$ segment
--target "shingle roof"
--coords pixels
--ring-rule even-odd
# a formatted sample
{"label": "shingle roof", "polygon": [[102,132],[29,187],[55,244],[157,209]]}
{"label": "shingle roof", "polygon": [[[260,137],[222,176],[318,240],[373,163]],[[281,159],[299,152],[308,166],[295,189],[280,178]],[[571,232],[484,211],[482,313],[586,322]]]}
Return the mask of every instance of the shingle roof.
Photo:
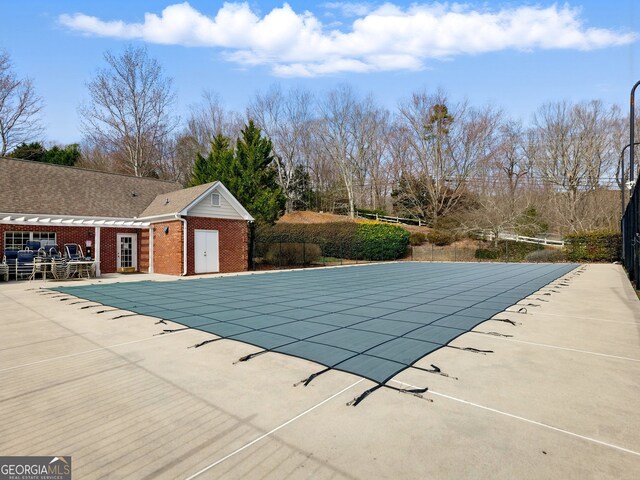
{"label": "shingle roof", "polygon": [[0,213],[44,214],[128,218],[139,217],[158,195],[171,192],[180,193],[181,185],[177,183],[57,165],[0,157]]}
{"label": "shingle roof", "polygon": [[138,217],[148,217],[168,214],[172,214],[180,212],[192,203],[209,189],[215,182],[200,185],[172,192],[159,194]]}

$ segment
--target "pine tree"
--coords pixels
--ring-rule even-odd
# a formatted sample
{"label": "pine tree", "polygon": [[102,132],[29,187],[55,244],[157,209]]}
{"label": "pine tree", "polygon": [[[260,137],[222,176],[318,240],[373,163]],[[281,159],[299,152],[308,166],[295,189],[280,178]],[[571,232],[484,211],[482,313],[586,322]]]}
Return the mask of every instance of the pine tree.
{"label": "pine tree", "polygon": [[197,185],[220,180],[238,200],[257,220],[272,223],[276,220],[284,208],[286,197],[277,182],[277,173],[274,167],[274,159],[272,141],[263,137],[260,129],[255,125],[252,120],[245,127],[236,143],[235,152],[230,148],[228,139],[220,134],[215,137],[211,144],[211,150],[206,158],[198,154],[194,167],[191,185]]}

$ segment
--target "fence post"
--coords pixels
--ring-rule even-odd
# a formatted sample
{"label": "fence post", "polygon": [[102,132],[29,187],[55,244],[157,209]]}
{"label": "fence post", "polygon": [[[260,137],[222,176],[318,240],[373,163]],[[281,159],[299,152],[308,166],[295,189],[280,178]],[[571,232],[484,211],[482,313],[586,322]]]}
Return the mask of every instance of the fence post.
{"label": "fence post", "polygon": [[307,266],[306,265],[306,241],[303,240],[303,267]]}
{"label": "fence post", "polygon": [[434,246],[432,242],[431,247],[431,262],[435,261],[434,260]]}
{"label": "fence post", "polygon": [[458,262],[457,261],[457,247],[454,243],[454,261]]}
{"label": "fence post", "polygon": [[251,257],[252,270],[255,271],[256,269],[256,241],[253,241],[252,244],[252,259]]}
{"label": "fence post", "polygon": [[282,268],[282,242],[280,239],[279,244],[279,254],[278,259],[279,257],[278,263],[278,267],[281,268]]}

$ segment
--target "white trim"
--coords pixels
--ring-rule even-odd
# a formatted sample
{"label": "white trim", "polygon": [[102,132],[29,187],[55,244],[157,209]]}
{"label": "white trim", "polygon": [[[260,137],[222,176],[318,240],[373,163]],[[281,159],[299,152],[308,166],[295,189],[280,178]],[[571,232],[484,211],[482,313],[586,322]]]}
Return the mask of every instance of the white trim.
{"label": "white trim", "polygon": [[149,231],[149,238],[148,261],[148,273],[154,273],[153,254],[154,256],[154,228],[150,226]]}
{"label": "white trim", "polygon": [[101,277],[100,264],[100,257],[101,235],[101,227],[96,226],[94,236],[94,248],[95,252],[94,254],[94,258],[96,262],[96,277]]}
{"label": "white trim", "polygon": [[139,217],[135,217],[135,220],[140,221],[147,221],[150,223],[154,223],[163,221],[167,219],[171,219],[175,218],[175,214],[174,213],[171,213],[167,214],[157,215],[151,216]]}
{"label": "white trim", "polygon": [[179,215],[177,213],[174,217],[182,222],[183,251],[183,269],[182,276],[186,276],[188,268],[187,257],[187,237],[188,239],[187,230],[187,220]]}
{"label": "white trim", "polygon": [[0,224],[17,225],[51,225],[74,226],[91,226],[120,227],[125,226],[131,228],[148,228],[150,223],[138,219],[105,217],[84,216],[62,215],[38,214],[4,213],[0,213]]}
{"label": "white trim", "polygon": [[201,201],[209,194],[216,190],[227,200],[233,209],[245,220],[250,221],[254,221],[254,219],[242,205],[220,181],[216,181],[204,192],[177,214],[187,216],[189,210]]}

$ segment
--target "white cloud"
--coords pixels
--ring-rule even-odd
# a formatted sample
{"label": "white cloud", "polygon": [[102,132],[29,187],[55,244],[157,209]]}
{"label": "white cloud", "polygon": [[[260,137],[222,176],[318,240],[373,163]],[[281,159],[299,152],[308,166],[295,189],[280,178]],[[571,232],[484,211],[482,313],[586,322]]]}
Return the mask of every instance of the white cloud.
{"label": "white cloud", "polygon": [[473,55],[510,49],[528,51],[547,49],[590,50],[633,43],[638,34],[584,26],[579,8],[553,5],[549,7],[525,6],[496,10],[476,9],[460,4],[414,4],[406,8],[387,3],[374,8],[361,3],[327,4],[332,8],[359,14],[346,30],[331,29],[310,12],[296,12],[286,3],[259,17],[247,3],[225,3],[214,16],[207,16],[185,3],[167,6],[161,14],[145,13],[143,23],[127,23],[120,21],[107,21],[80,13],[60,15],[59,21],[66,27],[85,34],[126,39],[136,39],[153,43],[222,48],[229,60],[244,65],[268,65],[277,76],[312,76],[346,72],[361,72],[424,69],[426,60],[448,58],[460,55]]}
{"label": "white cloud", "polygon": [[339,11],[342,15],[348,17],[363,16],[369,13],[374,10],[374,6],[372,4],[361,2],[328,2],[321,5],[323,7],[330,10],[335,10]]}

